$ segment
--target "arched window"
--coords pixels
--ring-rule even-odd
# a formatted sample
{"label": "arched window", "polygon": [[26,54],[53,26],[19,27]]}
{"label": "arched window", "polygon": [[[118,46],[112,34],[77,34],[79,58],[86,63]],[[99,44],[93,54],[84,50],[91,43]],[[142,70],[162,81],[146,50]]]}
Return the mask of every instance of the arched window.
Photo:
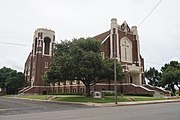
{"label": "arched window", "polygon": [[49,55],[50,51],[50,45],[51,39],[49,37],[45,37],[44,40],[44,54],[45,54]]}
{"label": "arched window", "polygon": [[128,38],[124,37],[125,38],[122,38],[120,42],[122,43],[120,43],[121,45],[121,61],[123,62],[127,62],[132,63],[132,44],[130,40]]}

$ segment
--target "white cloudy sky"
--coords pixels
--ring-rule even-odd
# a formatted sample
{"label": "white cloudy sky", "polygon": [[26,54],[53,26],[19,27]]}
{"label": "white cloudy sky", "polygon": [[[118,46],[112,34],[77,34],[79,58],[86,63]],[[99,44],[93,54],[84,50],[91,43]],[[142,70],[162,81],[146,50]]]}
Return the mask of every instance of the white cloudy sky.
{"label": "white cloudy sky", "polygon": [[[141,48],[141,53],[145,60],[145,68],[154,67],[158,69],[163,65],[171,60],[179,60],[180,58],[180,0],[163,0],[159,6],[155,10],[144,22],[144,23],[139,26],[138,25],[160,0],[0,0],[0,68],[4,66],[10,67],[15,69],[19,71],[23,71],[24,63],[28,55],[31,50],[31,46],[33,38],[33,34],[36,29],[40,27],[49,28],[53,29],[56,33],[56,41],[81,37],[85,37],[94,36],[100,33],[110,29],[110,22],[111,18],[117,18],[119,24],[126,20],[130,27],[134,25],[138,26]],[[22,46],[3,44],[3,42],[22,44],[29,45],[27,46]]]}

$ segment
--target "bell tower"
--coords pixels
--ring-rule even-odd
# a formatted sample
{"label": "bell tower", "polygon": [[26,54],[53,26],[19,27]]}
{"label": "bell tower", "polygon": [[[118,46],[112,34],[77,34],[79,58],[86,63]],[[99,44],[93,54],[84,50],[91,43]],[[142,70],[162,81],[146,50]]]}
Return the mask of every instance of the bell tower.
{"label": "bell tower", "polygon": [[31,86],[42,86],[44,85],[44,81],[41,78],[42,75],[46,72],[48,68],[53,55],[52,51],[55,45],[55,33],[54,31],[49,29],[39,28],[34,33],[33,41],[32,52],[33,59],[32,60],[32,73],[31,82]]}

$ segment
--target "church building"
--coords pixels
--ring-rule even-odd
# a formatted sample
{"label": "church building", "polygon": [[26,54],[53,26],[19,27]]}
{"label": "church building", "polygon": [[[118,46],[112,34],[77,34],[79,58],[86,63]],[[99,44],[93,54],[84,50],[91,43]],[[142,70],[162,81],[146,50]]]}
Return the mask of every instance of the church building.
{"label": "church building", "polygon": [[[113,58],[115,51],[117,61],[121,63],[125,77],[123,79],[121,83],[117,83],[117,89],[118,93],[129,94],[154,94],[161,93],[166,94],[166,92],[157,88],[153,88],[153,86],[145,85],[144,70],[144,60],[140,53],[140,43],[139,38],[138,31],[136,26],[129,27],[125,20],[120,26],[117,22],[116,18],[111,19],[110,29],[94,37],[97,40],[101,41],[101,45],[100,52],[103,58],[108,57]],[[32,50],[29,55],[26,61],[24,70],[26,83],[26,87],[18,92],[21,93],[34,94],[34,93],[38,94],[57,93],[66,93],[83,94],[86,88],[81,81],[69,81],[57,83],[56,82],[55,86],[51,85],[47,85],[42,79],[42,75],[46,72],[49,66],[51,60],[53,56],[53,49],[55,45],[55,31],[41,28],[35,31],[33,41]],[[98,83],[91,87],[91,91],[114,91],[114,84],[113,80],[109,83]]]}

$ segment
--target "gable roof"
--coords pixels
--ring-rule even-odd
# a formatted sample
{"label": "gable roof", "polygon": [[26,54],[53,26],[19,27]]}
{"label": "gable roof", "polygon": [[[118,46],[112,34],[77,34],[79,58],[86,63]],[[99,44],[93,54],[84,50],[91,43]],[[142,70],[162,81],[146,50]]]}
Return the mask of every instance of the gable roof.
{"label": "gable roof", "polygon": [[108,31],[107,31],[98,35],[97,35],[92,38],[98,39],[96,40],[102,41],[107,38],[110,34],[110,30]]}

